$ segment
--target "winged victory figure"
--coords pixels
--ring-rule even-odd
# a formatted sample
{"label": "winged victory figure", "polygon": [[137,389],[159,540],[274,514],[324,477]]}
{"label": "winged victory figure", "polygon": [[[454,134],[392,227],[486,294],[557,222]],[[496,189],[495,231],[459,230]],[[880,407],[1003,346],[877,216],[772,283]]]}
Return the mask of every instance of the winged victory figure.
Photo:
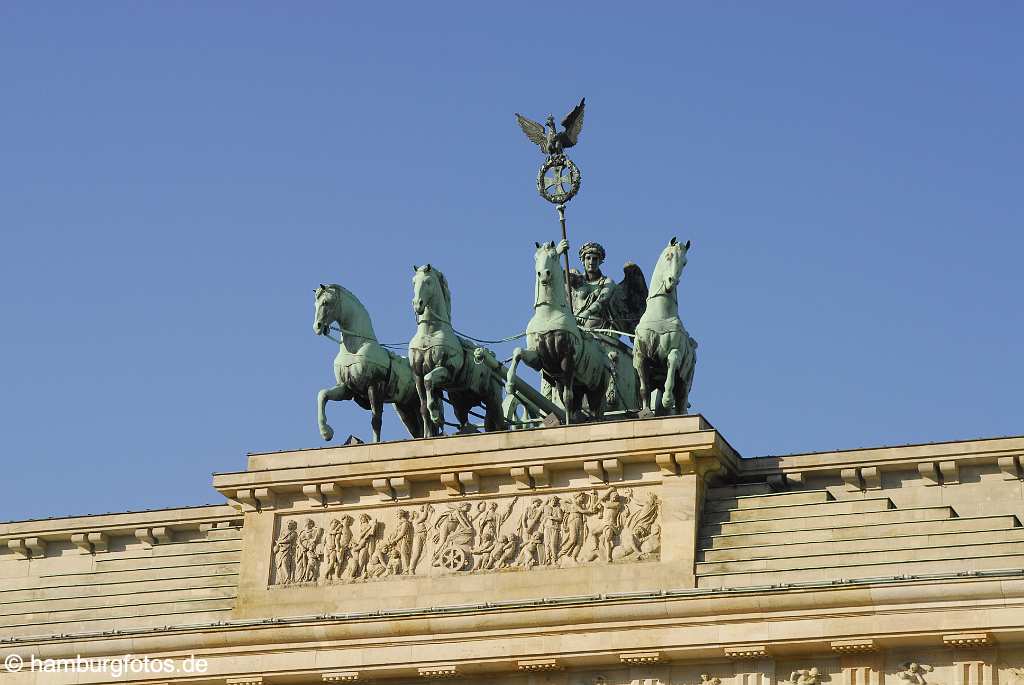
{"label": "winged victory figure", "polygon": [[583,124],[585,103],[585,97],[580,102],[562,121],[563,131],[559,132],[552,114],[547,117],[546,126],[534,121],[519,114],[515,115],[520,126],[529,139],[538,145],[543,153],[550,156],[561,155],[565,149],[572,147],[576,144]]}

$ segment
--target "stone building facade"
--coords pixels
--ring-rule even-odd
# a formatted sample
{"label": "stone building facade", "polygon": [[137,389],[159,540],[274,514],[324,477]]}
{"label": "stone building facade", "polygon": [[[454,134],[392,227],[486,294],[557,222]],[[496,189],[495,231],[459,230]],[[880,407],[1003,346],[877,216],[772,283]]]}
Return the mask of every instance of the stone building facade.
{"label": "stone building facade", "polygon": [[[477,685],[1024,685],[1024,436],[745,459],[700,415],[250,455],[246,472],[215,474],[212,485],[228,500],[224,505],[0,523],[0,657],[23,668],[0,670],[0,683],[186,683],[240,685],[340,682],[411,683],[455,678]],[[173,670],[120,674],[33,670],[31,660],[124,657],[172,660]],[[190,656],[203,659],[203,672],[182,670]]]}

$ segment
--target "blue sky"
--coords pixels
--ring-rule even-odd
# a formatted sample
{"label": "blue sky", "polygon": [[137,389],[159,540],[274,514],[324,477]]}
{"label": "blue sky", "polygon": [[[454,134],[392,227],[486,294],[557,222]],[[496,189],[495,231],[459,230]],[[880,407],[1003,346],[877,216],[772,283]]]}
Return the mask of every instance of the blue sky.
{"label": "blue sky", "polygon": [[[317,446],[314,393],[332,382],[333,343],[312,336],[312,289],[320,282],[340,282],[361,296],[383,341],[406,341],[412,336],[411,265],[429,261],[445,271],[453,287],[455,325],[477,337],[496,338],[522,331],[531,313],[533,241],[558,237],[556,215],[531,187],[541,157],[517,128],[512,113],[560,116],[586,95],[587,121],[573,156],[584,172],[583,189],[568,211],[570,239],[603,242],[611,275],[633,259],[649,273],[662,246],[673,235],[694,241],[680,292],[683,321],[700,344],[692,403],[746,456],[1024,433],[1022,277],[1024,8],[1018,3],[591,3],[581,6],[474,3],[8,3],[0,4],[0,425],[5,481],[0,520],[216,502],[209,472],[243,469],[246,452]],[[338,434],[369,436],[368,418],[355,406],[333,404],[328,412]],[[389,408],[384,434],[403,435]]]}

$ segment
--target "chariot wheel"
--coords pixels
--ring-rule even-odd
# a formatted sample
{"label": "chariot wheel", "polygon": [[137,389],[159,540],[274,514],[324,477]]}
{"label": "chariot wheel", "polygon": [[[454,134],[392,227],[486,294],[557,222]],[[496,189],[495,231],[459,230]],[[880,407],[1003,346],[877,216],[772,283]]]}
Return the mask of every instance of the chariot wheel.
{"label": "chariot wheel", "polygon": [[451,571],[460,571],[465,570],[471,560],[471,556],[467,551],[460,547],[450,547],[441,554],[441,563],[443,567]]}

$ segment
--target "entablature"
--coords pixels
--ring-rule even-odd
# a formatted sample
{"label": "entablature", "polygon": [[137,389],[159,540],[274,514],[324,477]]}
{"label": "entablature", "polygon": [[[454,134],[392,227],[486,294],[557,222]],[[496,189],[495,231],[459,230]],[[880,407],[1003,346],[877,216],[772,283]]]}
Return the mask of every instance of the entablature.
{"label": "entablature", "polygon": [[836,475],[856,489],[878,489],[881,472],[900,471],[916,472],[931,485],[956,484],[959,480],[959,472],[966,466],[992,465],[997,467],[1005,480],[1024,480],[1024,436],[1006,437],[891,446],[799,454],[745,458],[740,461],[738,475],[745,480],[766,480],[780,484],[799,484],[808,476]]}
{"label": "entablature", "polygon": [[722,478],[739,472],[741,458],[704,418],[697,415],[640,421],[623,421],[500,433],[457,436],[252,455],[248,471],[214,474],[213,487],[246,511],[276,507],[281,496],[304,493],[311,502],[325,504],[343,501],[345,491],[355,488],[372,489],[388,500],[409,499],[412,486],[418,483],[440,483],[450,495],[475,494],[482,478],[510,478],[523,490],[549,487],[552,473],[582,468],[594,483],[612,483],[623,479],[623,469],[632,464],[656,463],[664,474],[720,472]]}
{"label": "entablature", "polygon": [[110,538],[118,536],[131,537],[149,546],[170,542],[176,532],[203,530],[241,525],[242,520],[235,507],[225,504],[140,511],[6,522],[0,524],[0,543],[22,558],[38,558],[46,555],[46,547],[48,543],[71,542],[83,553],[106,552]]}

